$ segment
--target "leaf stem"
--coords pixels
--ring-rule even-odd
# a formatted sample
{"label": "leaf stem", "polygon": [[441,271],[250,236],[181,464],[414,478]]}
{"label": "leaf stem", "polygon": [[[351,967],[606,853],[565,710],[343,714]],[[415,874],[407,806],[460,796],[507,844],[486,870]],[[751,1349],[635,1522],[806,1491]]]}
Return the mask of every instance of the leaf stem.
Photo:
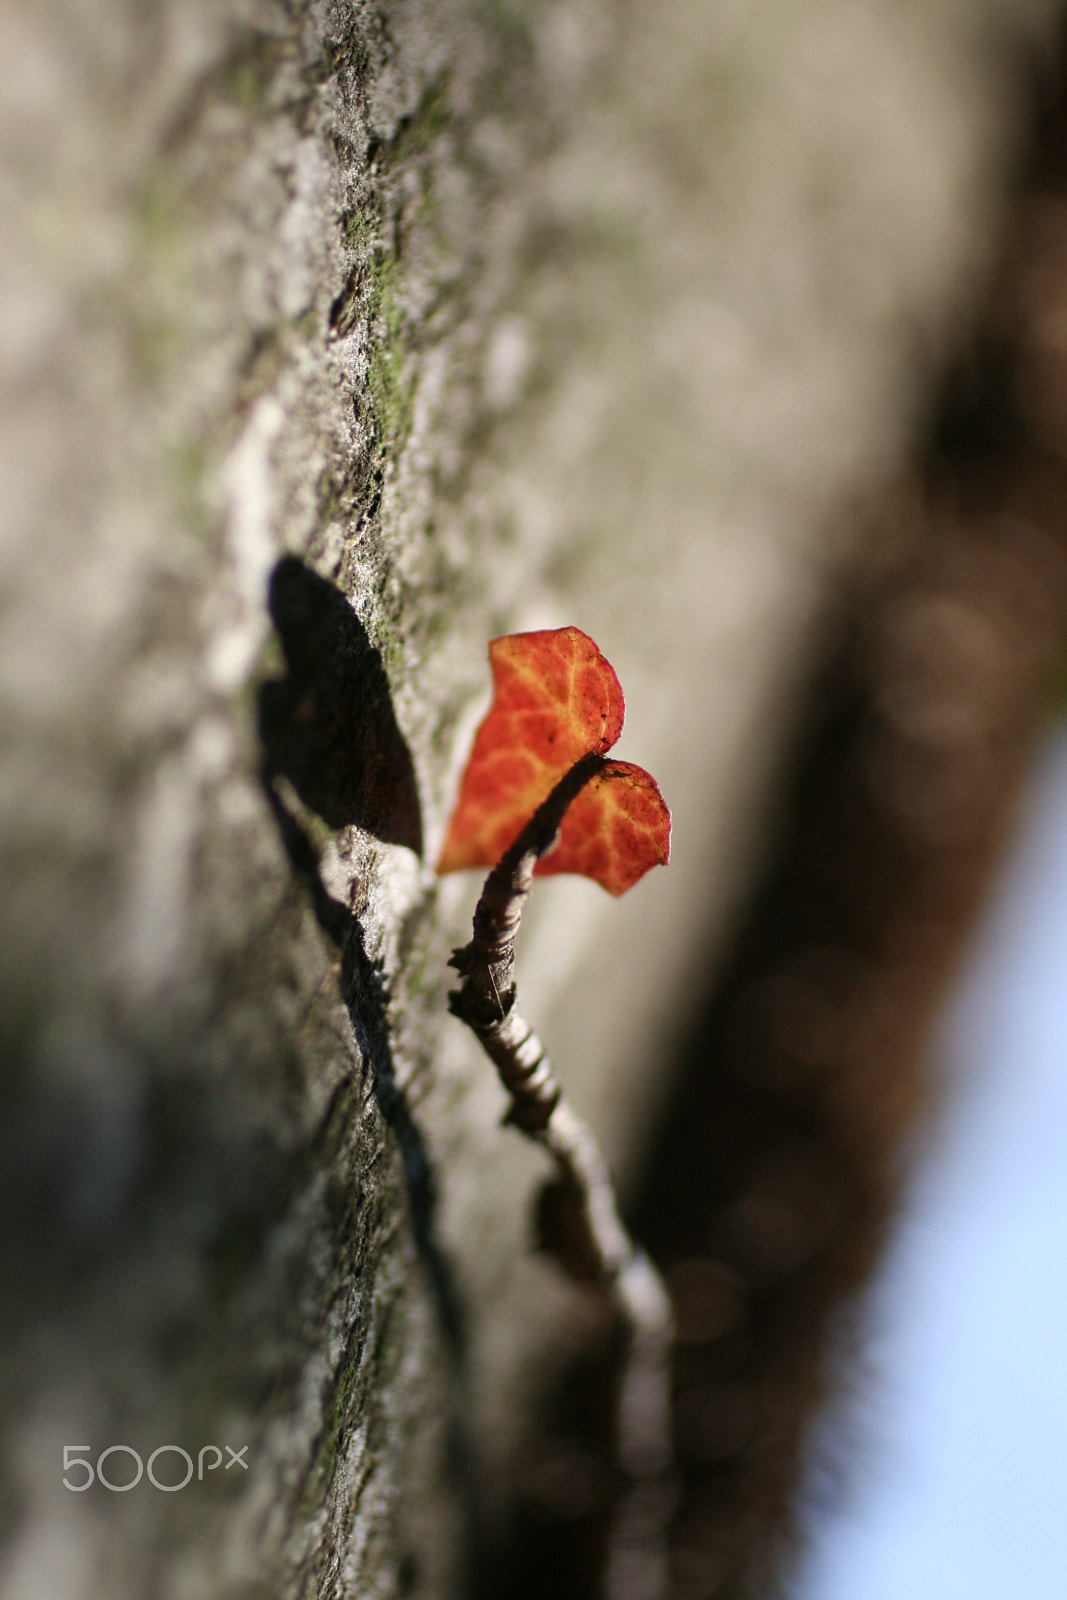
{"label": "leaf stem", "polygon": [[606,762],[595,752],[580,759],[554,788],[487,879],[475,913],[472,941],[451,956],[463,982],[449,997],[450,1009],[476,1033],[512,1099],[505,1119],[551,1153],[560,1174],[554,1191],[559,1209],[548,1245],[570,1276],[608,1286],[627,1338],[619,1398],[617,1452],[623,1484],[615,1504],[606,1585],[608,1600],[659,1600],[667,1593],[666,1532],[674,1501],[670,1412],[670,1357],[673,1335],[670,1304],[658,1272],[643,1251],[636,1247],[619,1215],[612,1180],[593,1133],[569,1106],[537,1035],[519,1014],[515,973],[515,945],[536,862],[552,845],[569,802]]}

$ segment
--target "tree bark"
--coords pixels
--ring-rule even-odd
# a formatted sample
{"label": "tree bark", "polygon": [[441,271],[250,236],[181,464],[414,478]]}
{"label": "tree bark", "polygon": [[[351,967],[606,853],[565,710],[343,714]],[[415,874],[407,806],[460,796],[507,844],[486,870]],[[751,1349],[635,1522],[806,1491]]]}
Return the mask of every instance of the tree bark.
{"label": "tree bark", "polygon": [[524,1003],[626,1186],[668,1089],[663,1063],[759,860],[760,831],[822,606],[851,548],[827,533],[835,506],[898,461],[923,387],[979,281],[1017,135],[1016,83],[992,39],[1038,37],[1051,7],[1033,3],[720,7],[579,0],[298,0],[10,1],[0,15],[2,472],[0,1029],[5,1065],[0,1224],[4,1293],[2,1596],[449,1596],[468,1591],[480,1541],[506,1523],[529,1419],[553,1371],[594,1327],[596,1310],[529,1254],[529,1205],[546,1167],[498,1122],[505,1098],[447,1005],[449,949],[464,941],[479,883],[435,880],[432,865],[487,682],[484,641],[499,632],[574,622],[598,640],[627,690],[629,754],[656,774],[675,813],[675,863],[616,906],[587,883],[539,884],[522,959]]}

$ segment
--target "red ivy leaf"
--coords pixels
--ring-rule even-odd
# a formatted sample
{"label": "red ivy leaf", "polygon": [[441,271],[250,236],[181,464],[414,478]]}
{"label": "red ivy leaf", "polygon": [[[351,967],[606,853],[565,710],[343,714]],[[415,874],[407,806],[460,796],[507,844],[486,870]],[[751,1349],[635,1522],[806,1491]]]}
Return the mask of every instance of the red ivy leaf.
{"label": "red ivy leaf", "polygon": [[[616,675],[591,639],[574,627],[561,629],[508,636],[490,642],[489,653],[495,689],[493,704],[478,730],[437,869],[439,873],[495,865],[554,786],[583,755],[606,752],[619,739],[625,706]],[[556,847],[536,865],[539,876],[564,872],[591,876],[613,895],[620,895],[654,865],[668,861],[670,817],[654,780],[638,766],[610,761],[569,805]]]}
{"label": "red ivy leaf", "polygon": [[578,873],[594,879],[613,896],[621,895],[655,865],[666,864],[669,857],[670,816],[656,782],[645,770],[628,762],[612,761],[590,781],[570,803],[561,826],[557,845],[537,863],[535,874]]}

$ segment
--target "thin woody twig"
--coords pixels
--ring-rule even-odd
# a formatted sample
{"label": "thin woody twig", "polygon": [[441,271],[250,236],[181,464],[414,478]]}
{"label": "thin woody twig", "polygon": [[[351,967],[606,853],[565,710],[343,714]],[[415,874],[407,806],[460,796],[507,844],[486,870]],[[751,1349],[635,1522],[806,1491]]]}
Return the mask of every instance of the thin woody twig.
{"label": "thin woody twig", "polygon": [[549,1151],[559,1169],[557,1200],[565,1209],[570,1248],[556,1247],[557,1258],[572,1277],[592,1277],[609,1287],[626,1333],[626,1356],[620,1391],[617,1450],[624,1485],[616,1501],[607,1576],[607,1600],[660,1600],[666,1593],[666,1527],[673,1504],[669,1368],[673,1329],[668,1298],[654,1265],[634,1243],[619,1216],[610,1175],[592,1132],[568,1105],[537,1035],[519,1014],[515,976],[515,945],[536,862],[552,845],[569,802],[604,765],[604,757],[593,753],[579,760],[554,789],[489,876],[475,913],[472,941],[451,958],[463,981],[450,998],[451,1010],[476,1033],[513,1100],[505,1119]]}

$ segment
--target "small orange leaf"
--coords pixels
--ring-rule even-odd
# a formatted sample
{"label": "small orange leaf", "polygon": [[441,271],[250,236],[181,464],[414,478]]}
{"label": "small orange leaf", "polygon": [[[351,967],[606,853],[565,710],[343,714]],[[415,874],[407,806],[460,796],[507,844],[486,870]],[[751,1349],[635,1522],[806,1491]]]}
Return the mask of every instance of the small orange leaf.
{"label": "small orange leaf", "polygon": [[557,873],[578,873],[594,879],[613,896],[620,896],[656,864],[666,864],[669,858],[670,815],[656,782],[645,770],[631,763],[611,761],[572,800],[564,816],[557,844],[535,865],[535,875],[545,876]]}
{"label": "small orange leaf", "polygon": [[[606,752],[619,739],[625,707],[616,675],[593,641],[575,627],[506,636],[489,643],[495,693],[492,705],[477,732],[459,798],[438,863],[437,873],[495,865],[561,778],[585,755]],[[566,812],[556,848],[537,865],[537,873],[577,872],[593,877],[613,894],[621,894],[651,866],[668,858],[669,815],[654,781],[638,767],[612,761],[582,790]]]}
{"label": "small orange leaf", "polygon": [[456,807],[437,868],[441,874],[467,867],[494,866],[544,799],[575,762],[593,750],[602,754],[617,741],[623,724],[624,702],[616,675],[595,644],[577,628],[507,635],[489,643],[489,656],[494,682],[494,700],[476,735]]}

